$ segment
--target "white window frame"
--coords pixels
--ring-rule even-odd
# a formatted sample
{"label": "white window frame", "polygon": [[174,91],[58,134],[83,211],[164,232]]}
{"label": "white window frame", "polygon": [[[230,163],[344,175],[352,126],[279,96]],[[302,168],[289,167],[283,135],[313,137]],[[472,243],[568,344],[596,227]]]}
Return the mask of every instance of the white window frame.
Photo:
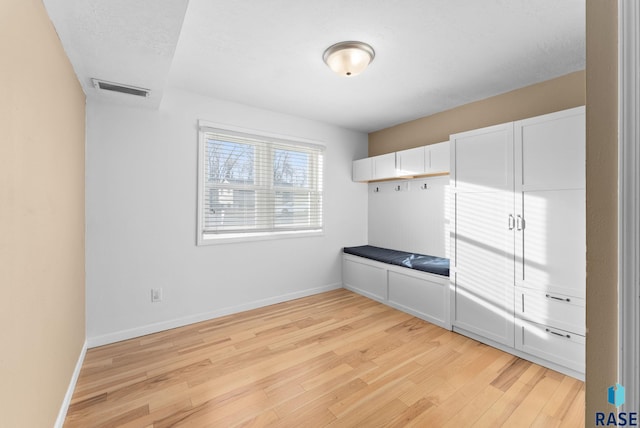
{"label": "white window frame", "polygon": [[[316,141],[295,137],[291,137],[273,133],[202,120],[198,120],[198,175],[197,198],[197,245],[213,245],[238,242],[319,236],[324,236],[324,203],[325,199],[324,184],[325,168],[323,164],[322,173],[317,178],[320,182],[319,187],[322,191],[321,226],[316,229],[289,230],[285,228],[277,231],[264,231],[256,232],[252,231],[232,233],[206,234],[204,228],[204,191],[206,187],[205,182],[205,154],[206,134],[210,132],[223,134],[227,132],[231,134],[238,133],[260,140],[304,148],[312,147],[320,150],[324,153],[326,149],[324,145]],[[274,190],[279,189],[273,185]],[[292,190],[290,187],[285,190]]]}
{"label": "white window frame", "polygon": [[640,111],[640,56],[640,6],[636,0],[618,0],[618,13],[619,49],[618,53],[619,91],[619,140],[618,144],[619,166],[619,202],[618,271],[619,327],[619,362],[618,373],[619,381],[625,388],[627,398],[621,410],[629,412],[638,412],[640,405],[640,227],[640,204],[638,200],[640,189],[640,129],[638,118]]}

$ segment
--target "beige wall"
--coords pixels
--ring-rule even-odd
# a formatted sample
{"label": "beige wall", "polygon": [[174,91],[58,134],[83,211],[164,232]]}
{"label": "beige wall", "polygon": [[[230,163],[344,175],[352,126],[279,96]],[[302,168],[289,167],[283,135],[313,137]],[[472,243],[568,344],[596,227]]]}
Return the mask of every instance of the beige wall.
{"label": "beige wall", "polygon": [[85,339],[84,244],[84,188],[85,98],[41,0],[2,0],[0,6],[0,208],[0,425],[8,427],[52,427],[56,419]]}
{"label": "beige wall", "polygon": [[587,96],[586,108],[587,130],[586,152],[587,162],[587,328],[586,425],[594,426],[594,416],[597,411],[606,412],[616,410],[607,404],[606,396],[607,390],[617,379],[617,268],[617,161],[617,129],[618,123],[617,72],[617,1],[586,0],[587,48],[587,74],[586,78]]}
{"label": "beige wall", "polygon": [[448,140],[451,134],[540,115],[585,104],[585,71],[580,71],[469,104],[369,134],[369,156],[387,153]]}

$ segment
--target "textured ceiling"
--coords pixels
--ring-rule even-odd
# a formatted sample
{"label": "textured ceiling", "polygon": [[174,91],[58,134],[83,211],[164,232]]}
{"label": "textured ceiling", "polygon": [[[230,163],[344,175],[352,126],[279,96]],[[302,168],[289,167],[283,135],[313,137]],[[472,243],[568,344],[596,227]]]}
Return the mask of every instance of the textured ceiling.
{"label": "textured ceiling", "polygon": [[[153,92],[149,100],[132,100],[121,94],[111,97],[114,101],[144,103],[157,108],[164,88],[170,86],[200,94],[308,118],[366,132],[370,132],[585,68],[585,0],[325,0],[321,1],[281,0],[188,0],[162,0],[44,0],[48,10],[88,97],[106,97],[86,84],[90,76],[150,88]],[[376,50],[376,60],[360,75],[348,78],[333,74],[322,61],[322,52],[330,45],[343,40],[362,40]]]}
{"label": "textured ceiling", "polygon": [[[82,86],[88,97],[102,98],[112,102],[156,108],[160,103],[189,0],[43,0],[47,10]],[[152,90],[148,99],[96,90],[92,85],[91,78],[94,78]]]}

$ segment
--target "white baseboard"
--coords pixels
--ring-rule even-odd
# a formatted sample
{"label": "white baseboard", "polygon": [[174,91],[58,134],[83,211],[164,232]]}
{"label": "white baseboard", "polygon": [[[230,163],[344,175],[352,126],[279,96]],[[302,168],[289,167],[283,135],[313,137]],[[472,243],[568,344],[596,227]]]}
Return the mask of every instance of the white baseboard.
{"label": "white baseboard", "polygon": [[88,342],[85,340],[79,356],[70,381],[63,401],[57,418],[55,423],[54,428],[62,428],[65,420],[66,416],[73,394],[80,373],[86,354],[88,347]]}
{"label": "white baseboard", "polygon": [[239,305],[210,312],[196,314],[185,317],[170,320],[106,334],[87,338],[88,349],[146,335],[216,318],[287,301],[309,296],[337,289],[342,288],[342,282],[328,285],[295,292],[245,303]]}

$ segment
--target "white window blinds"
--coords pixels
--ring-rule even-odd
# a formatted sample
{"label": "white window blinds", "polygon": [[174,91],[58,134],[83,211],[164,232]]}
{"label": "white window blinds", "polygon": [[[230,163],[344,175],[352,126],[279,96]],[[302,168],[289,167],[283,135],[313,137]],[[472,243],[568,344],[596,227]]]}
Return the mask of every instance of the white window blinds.
{"label": "white window blinds", "polygon": [[323,147],[210,128],[201,128],[202,178],[200,212],[201,231],[203,235],[217,235],[245,233],[270,233],[298,231],[321,230],[323,226],[322,207]]}

